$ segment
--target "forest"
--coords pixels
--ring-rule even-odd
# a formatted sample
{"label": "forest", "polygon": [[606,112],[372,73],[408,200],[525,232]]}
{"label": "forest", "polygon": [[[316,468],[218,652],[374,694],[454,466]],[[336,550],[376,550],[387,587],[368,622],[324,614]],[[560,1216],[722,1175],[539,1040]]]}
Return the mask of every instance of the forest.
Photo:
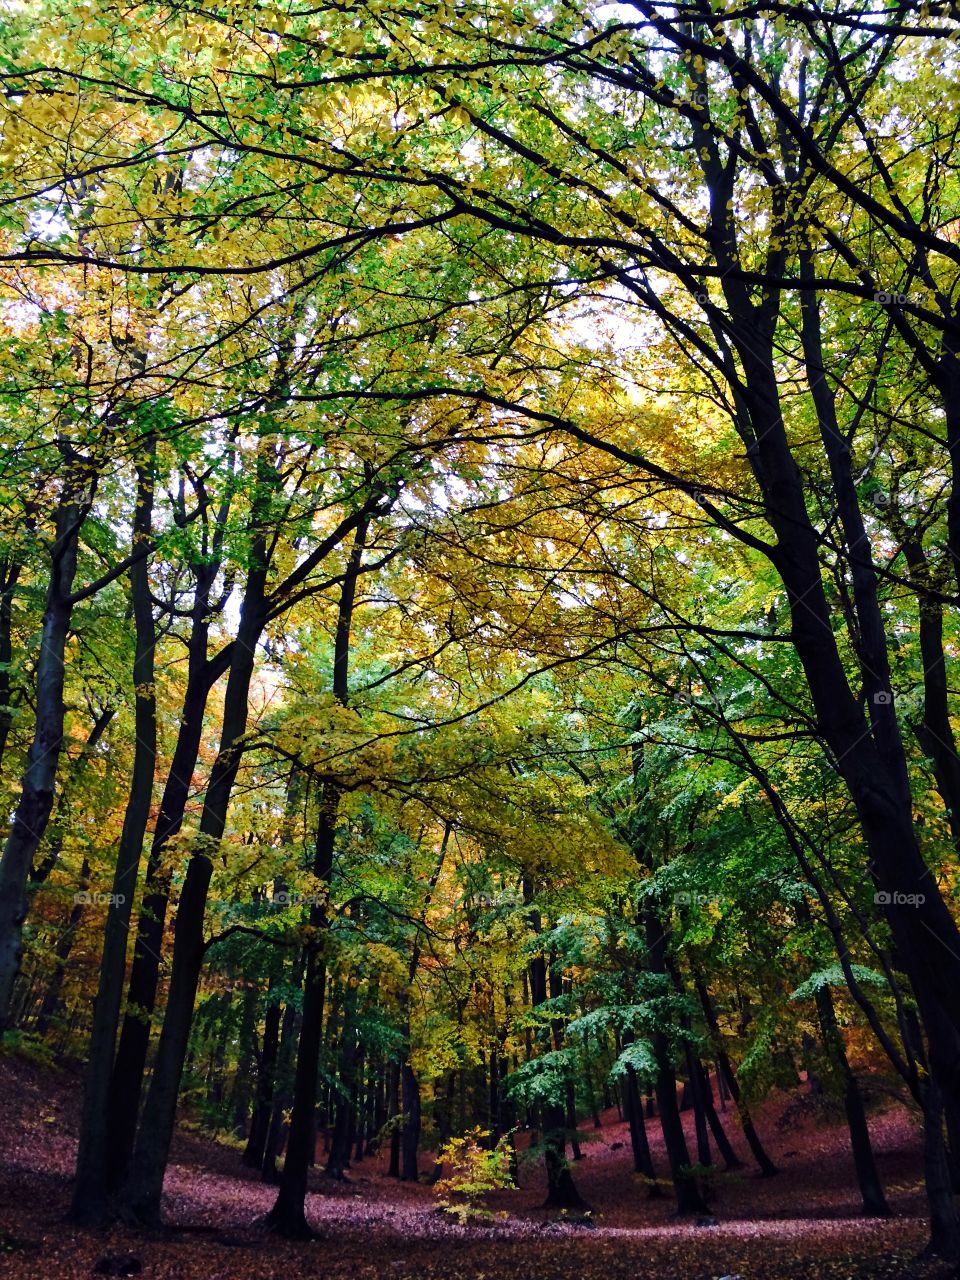
{"label": "forest", "polygon": [[133,0],[5,0],[0,28],[0,1275],[281,1276],[689,1280],[960,1275],[960,647],[960,10],[955,0],[623,0]]}

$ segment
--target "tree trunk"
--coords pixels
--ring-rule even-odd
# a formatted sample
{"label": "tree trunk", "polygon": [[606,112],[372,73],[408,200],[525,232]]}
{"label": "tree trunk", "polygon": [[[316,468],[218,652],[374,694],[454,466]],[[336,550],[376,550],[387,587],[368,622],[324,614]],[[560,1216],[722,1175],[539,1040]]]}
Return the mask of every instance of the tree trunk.
{"label": "tree trunk", "polygon": [[419,1176],[418,1161],[418,1151],[421,1127],[421,1101],[419,1084],[409,1062],[404,1062],[401,1069],[402,1108],[405,1117],[401,1141],[401,1180],[417,1182]]}
{"label": "tree trunk", "polygon": [[90,762],[98,745],[116,716],[117,710],[116,706],[106,706],[97,714],[89,734],[73,764],[66,773],[50,819],[44,841],[38,849],[46,845],[42,857],[31,866],[28,879],[28,891],[33,892],[43,884],[58,865],[63,849],[65,837],[75,819],[73,810],[75,794],[83,790]]}
{"label": "tree trunk", "polygon": [[584,1058],[584,1081],[587,1097],[587,1103],[594,1129],[602,1129],[602,1123],[598,1105],[597,1093],[589,1054],[586,1050]]}
{"label": "tree trunk", "polygon": [[[291,1003],[285,1007],[282,1019],[277,1064],[276,1084],[261,1169],[263,1181],[272,1185],[279,1185],[280,1176],[277,1164],[284,1140],[284,1114],[294,1103],[295,1067],[295,1056],[301,1022],[300,1013],[295,1004]],[[301,952],[295,984],[298,989],[303,987],[306,972],[307,956]]]}
{"label": "tree trunk", "polygon": [[696,1064],[701,1076],[702,1084],[702,1095],[707,1118],[719,1151],[728,1171],[743,1167],[743,1163],[736,1154],[724,1130],[718,1114],[714,1105],[708,1075],[699,1059]]}
{"label": "tree trunk", "polygon": [[79,890],[75,897],[66,925],[58,937],[54,952],[56,960],[55,970],[40,1007],[36,1023],[37,1035],[45,1036],[51,1022],[59,1009],[62,986],[65,977],[67,964],[84,911],[84,892],[89,885],[90,866],[86,855],[82,863],[78,884]]}
{"label": "tree trunk", "polygon": [[[707,1208],[693,1176],[677,1100],[675,1071],[670,1061],[667,1039],[663,1032],[655,1030],[650,1037],[657,1068],[654,1085],[661,1125],[676,1197],[678,1214],[705,1212]],[[650,972],[667,976],[666,939],[664,928],[653,912],[648,910],[643,916],[647,945]]]}
{"label": "tree trunk", "polygon": [[380,1134],[387,1121],[386,1065],[379,1059],[376,1065],[371,1064],[371,1086],[373,1097],[373,1116],[370,1134],[366,1146],[366,1156],[379,1153],[380,1147]]}
{"label": "tree trunk", "polygon": [[710,1149],[706,1104],[703,1094],[703,1081],[699,1071],[699,1064],[689,1042],[685,1048],[685,1054],[688,1076],[688,1085],[694,1113],[698,1165],[705,1167],[712,1165],[712,1157]]}
{"label": "tree trunk", "polygon": [[313,1234],[306,1222],[304,1207],[309,1169],[313,1158],[315,1142],[314,1116],[316,1085],[316,1071],[320,1053],[326,972],[323,957],[312,948],[308,953],[304,992],[304,1002],[293,1094],[293,1111],[283,1169],[280,1175],[278,1197],[268,1216],[268,1224],[276,1233],[290,1239],[310,1239]]}
{"label": "tree trunk", "polygon": [[[409,989],[416,977],[421,955],[421,943],[419,933],[413,943],[408,971],[408,990],[401,995],[402,1014],[405,1024],[405,1058],[400,1067],[400,1089],[402,1110],[404,1117],[402,1130],[398,1135],[398,1167],[401,1180],[417,1181],[419,1176],[418,1161],[418,1150],[421,1132],[421,1102],[420,1087],[409,1061],[410,1021],[409,1014]],[[441,874],[453,825],[447,821],[444,828],[437,859],[428,884],[420,916],[420,926],[424,928],[432,898]],[[393,1167],[393,1149],[391,1149],[391,1172]]]}
{"label": "tree trunk", "polygon": [[676,1078],[667,1056],[665,1037],[660,1032],[653,1035],[653,1046],[658,1065],[655,1081],[655,1090],[662,1130],[676,1198],[678,1215],[706,1212],[707,1207],[699,1191],[695,1177],[691,1173],[690,1159],[683,1130],[676,1093]]}
{"label": "tree trunk", "polygon": [[[157,750],[157,716],[154,659],[156,636],[150,591],[148,559],[144,557],[134,561],[129,570],[130,597],[135,626],[135,651],[133,667],[135,748],[129,791],[112,883],[112,898],[107,915],[88,1054],[75,1179],[70,1215],[75,1222],[98,1223],[107,1216],[109,1185],[108,1159],[111,1074],[123,993],[130,922],[153,793]],[[155,480],[155,440],[146,441],[146,456],[138,467],[138,483],[133,525],[132,551],[151,538]]]}
{"label": "tree trunk", "polygon": [[[233,660],[225,692],[221,743],[211,773],[200,822],[200,847],[192,854],[178,904],[169,994],[152,1076],[122,1196],[125,1213],[146,1224],[158,1222],[163,1181],[175,1120],[177,1100],[204,952],[203,928],[207,895],[213,867],[207,850],[220,843],[225,829],[230,796],[239,766],[257,645],[264,621],[263,605],[267,576],[266,539],[262,531],[254,535]],[[260,524],[259,505],[266,502],[268,484],[263,483],[254,503],[253,526],[256,531]]]}
{"label": "tree trunk", "polygon": [[947,547],[955,580],[960,587],[960,344],[955,333],[948,329],[943,333],[941,353],[936,372],[936,384],[941,394],[943,401],[947,448],[951,466],[951,489],[947,503]]}
{"label": "tree trunk", "polygon": [[434,1169],[430,1179],[431,1183],[436,1183],[442,1176],[443,1161],[440,1154],[452,1136],[452,1117],[455,1087],[455,1074],[452,1070],[447,1073],[445,1088],[442,1101],[438,1098],[435,1108],[435,1115],[438,1134],[437,1141],[437,1156]]}
{"label": "tree trunk", "polygon": [[366,1152],[366,1143],[369,1132],[369,1125],[372,1108],[372,1093],[367,1071],[367,1057],[364,1047],[361,1045],[356,1067],[356,1098],[354,1110],[356,1119],[354,1138],[353,1163],[358,1163],[364,1159]]}
{"label": "tree trunk", "polygon": [[[293,1107],[286,1155],[279,1183],[278,1197],[268,1216],[268,1224],[274,1232],[288,1239],[310,1239],[313,1233],[306,1221],[305,1204],[309,1169],[314,1155],[316,1088],[322,1040],[326,981],[325,938],[327,926],[326,909],[324,903],[313,903],[309,909],[313,938],[308,949],[302,1016],[293,1089]],[[340,796],[339,789],[328,783],[321,790],[313,870],[322,883],[328,883],[332,872],[336,819]]]}
{"label": "tree trunk", "polygon": [[[304,1214],[308,1172],[314,1152],[314,1118],[317,1075],[321,1045],[326,965],[323,949],[327,924],[325,904],[315,902],[310,909],[310,917],[318,943],[310,944],[303,1016],[297,1059],[290,1136],[277,1199],[267,1219],[272,1230],[285,1238],[303,1239],[313,1236]],[[340,595],[334,644],[333,695],[343,707],[349,704],[348,676],[352,617],[369,522],[363,519],[357,526]],[[341,790],[333,783],[325,783],[321,791],[313,870],[321,883],[331,883],[337,815]]]}
{"label": "tree trunk", "polygon": [[930,1215],[930,1239],[925,1253],[953,1262],[960,1260],[960,1228],[952,1188],[942,1129],[943,1108],[942,1097],[936,1081],[930,1078],[924,1090],[924,1163],[925,1185]]}
{"label": "tree trunk", "polygon": [[[908,535],[905,529],[900,537],[911,580],[917,590],[920,657],[924,683],[924,702],[922,714],[910,721],[922,751],[933,763],[934,778],[941,797],[956,849],[960,852],[960,762],[950,715],[950,703],[943,630],[943,607],[929,589],[936,585],[920,540]],[[960,456],[958,456],[956,476],[960,478]],[[960,489],[955,482],[954,493]]]}
{"label": "tree trunk", "polygon": [[13,692],[13,649],[12,636],[13,600],[22,565],[7,555],[0,559],[0,766],[1,770],[14,715]]}
{"label": "tree trunk", "polygon": [[[401,1171],[401,1136],[398,1118],[402,1115],[401,1104],[401,1067],[399,1061],[391,1060],[390,1067],[388,1092],[390,1119],[394,1121],[390,1136],[390,1152],[387,1176],[399,1178]],[[463,1073],[460,1073],[462,1087]]]}
{"label": "tree trunk", "polygon": [[188,647],[188,674],[174,751],[159,808],[145,874],[145,885],[137,926],[124,1015],[111,1076],[108,1129],[109,1133],[108,1182],[111,1190],[116,1191],[126,1173],[136,1133],[154,1009],[159,985],[170,884],[164,869],[167,845],[181,830],[200,748],[206,704],[218,668],[207,661],[207,601],[211,583],[205,579],[195,593],[194,616]]}
{"label": "tree trunk", "polygon": [[36,722],[20,792],[0,862],[0,1039],[7,1028],[15,980],[19,972],[22,955],[22,928],[27,912],[26,887],[31,864],[50,817],[64,728],[65,647],[73,608],[71,593],[77,569],[79,535],[86,509],[75,499],[65,499],[58,507],[55,518],[55,538],[50,557],[50,569],[36,678]]}
{"label": "tree trunk", "polygon": [[855,1076],[850,1066],[837,1023],[832,995],[828,987],[823,986],[817,990],[815,999],[828,1061],[843,1091],[844,1103],[850,1134],[852,1153],[865,1216],[890,1217],[890,1210],[886,1202],[881,1181],[877,1170],[861,1093]]}
{"label": "tree trunk", "polygon": [[775,1176],[779,1171],[766,1152],[757,1133],[747,1108],[741,1103],[740,1089],[728,1056],[722,1048],[719,1024],[706,987],[699,976],[695,976],[695,985],[715,1049],[719,1080],[723,1081],[736,1107],[744,1135],[762,1176],[767,1177]]}
{"label": "tree trunk", "polygon": [[[558,1102],[541,1107],[544,1157],[548,1188],[545,1207],[553,1208],[585,1210],[589,1207],[577,1191],[566,1157],[566,1116],[563,1102]],[[531,1004],[534,1009],[547,1001],[547,973],[545,956],[540,954],[533,957],[527,967]],[[524,899],[528,906],[527,916],[534,934],[541,933],[541,917],[538,909],[529,905],[533,899],[532,884],[524,881]],[[548,1038],[544,1047],[549,1049],[551,1043]],[[551,1033],[546,1031],[540,1034],[549,1037]]]}
{"label": "tree trunk", "polygon": [[356,979],[352,976],[348,978],[344,1004],[338,1068],[338,1086],[330,1152],[326,1167],[327,1176],[340,1180],[349,1167],[351,1148],[351,1124],[355,1101],[355,1067],[357,1052],[356,1024],[357,992]]}
{"label": "tree trunk", "polygon": [[275,984],[272,980],[268,992],[268,1004],[264,1020],[263,1040],[257,1064],[256,1086],[247,1142],[242,1158],[244,1166],[255,1169],[262,1168],[268,1133],[275,1087],[275,1076],[280,1038],[281,1010],[279,1001],[270,999],[271,992]]}
{"label": "tree trunk", "polygon": [[[807,290],[802,296],[805,359],[849,561],[856,615],[856,633],[852,638],[859,660],[867,713],[850,684],[833,627],[819,560],[820,536],[809,517],[801,474],[791,451],[782,414],[773,351],[774,301],[757,308],[748,298],[744,284],[725,278],[724,289],[739,318],[731,333],[744,369],[742,403],[752,428],[748,452],[777,544],[770,556],[789,595],[792,639],[804,671],[819,729],[832,754],[855,807],[866,845],[868,870],[878,892],[877,899],[915,993],[927,1033],[931,1069],[944,1091],[960,1099],[960,931],[919,848],[909,773],[893,700],[885,628],[871,552],[853,479],[851,457],[838,426],[820,352],[816,293]],[[803,269],[814,270],[808,255]]]}
{"label": "tree trunk", "polygon": [[661,1197],[661,1189],[657,1181],[643,1115],[643,1109],[635,1069],[628,1065],[622,1083],[625,1114],[629,1124],[635,1172],[641,1175],[647,1180],[649,1198]]}
{"label": "tree trunk", "polygon": [[239,1055],[232,1093],[233,1126],[234,1136],[241,1140],[248,1137],[248,1119],[255,1094],[255,1088],[250,1088],[256,1059],[255,1039],[259,997],[260,993],[255,983],[251,981],[245,986],[238,1040]]}

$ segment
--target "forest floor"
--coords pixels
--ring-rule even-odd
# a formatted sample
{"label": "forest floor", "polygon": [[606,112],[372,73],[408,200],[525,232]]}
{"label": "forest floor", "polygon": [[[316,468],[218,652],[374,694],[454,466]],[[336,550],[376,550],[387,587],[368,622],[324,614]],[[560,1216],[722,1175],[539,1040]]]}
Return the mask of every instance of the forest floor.
{"label": "forest floor", "polygon": [[[276,1194],[240,1167],[238,1150],[186,1132],[178,1133],[164,1198],[166,1231],[148,1236],[120,1228],[102,1232],[80,1230],[65,1222],[76,1141],[80,1093],[79,1076],[0,1056],[0,1277],[90,1277],[104,1260],[133,1257],[146,1280],[264,1280],[316,1275],[327,1280],[721,1280],[867,1280],[934,1280],[955,1272],[914,1261],[925,1240],[918,1124],[902,1106],[891,1102],[872,1112],[870,1129],[894,1218],[884,1221],[860,1219],[846,1131],[841,1118],[795,1096],[774,1097],[757,1113],[758,1127],[781,1172],[772,1179],[760,1179],[749,1167],[714,1177],[710,1210],[717,1226],[672,1218],[669,1193],[653,1201],[633,1177],[628,1132],[614,1111],[604,1113],[602,1129],[585,1126],[584,1159],[574,1166],[578,1188],[594,1210],[595,1227],[568,1225],[548,1217],[541,1207],[545,1192],[541,1163],[521,1162],[521,1188],[495,1195],[490,1206],[506,1215],[489,1225],[461,1227],[437,1211],[432,1188],[388,1179],[381,1159],[359,1162],[342,1184],[314,1174],[307,1214],[320,1236],[313,1244],[279,1242],[257,1225]],[[667,1167],[655,1123],[649,1126],[655,1164]],[[728,1109],[728,1129],[744,1160],[747,1155]]]}

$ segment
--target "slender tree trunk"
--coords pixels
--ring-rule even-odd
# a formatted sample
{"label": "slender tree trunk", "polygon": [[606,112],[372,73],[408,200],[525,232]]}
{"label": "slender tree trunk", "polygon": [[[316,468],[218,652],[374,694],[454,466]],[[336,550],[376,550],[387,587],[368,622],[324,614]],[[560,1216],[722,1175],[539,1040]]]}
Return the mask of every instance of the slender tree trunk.
{"label": "slender tree trunk", "polygon": [[648,1182],[648,1194],[650,1198],[660,1197],[662,1193],[657,1181],[644,1120],[642,1104],[635,1069],[628,1065],[622,1083],[625,1114],[629,1125],[635,1172],[643,1176]]}
{"label": "slender tree trunk", "polygon": [[409,1062],[404,1062],[401,1069],[401,1087],[403,1111],[405,1118],[401,1142],[401,1180],[417,1182],[419,1176],[418,1161],[418,1151],[421,1128],[421,1106],[420,1087]]}
{"label": "slender tree trunk", "polygon": [[76,573],[80,530],[87,508],[76,499],[62,500],[55,517],[55,538],[50,557],[50,570],[36,679],[36,722],[20,793],[0,862],[0,1038],[7,1029],[12,995],[22,956],[22,928],[27,912],[26,887],[31,864],[50,817],[64,728],[65,649],[73,605],[71,594]]}
{"label": "slender tree trunk", "polygon": [[489,1056],[488,1089],[488,1116],[492,1139],[497,1140],[501,1134],[500,1075],[500,1062],[496,1046],[491,1044]]}
{"label": "slender tree trunk", "polygon": [[[261,1169],[263,1182],[278,1186],[280,1175],[277,1164],[284,1140],[284,1116],[294,1103],[295,1063],[296,1048],[302,1019],[296,1005],[291,1003],[285,1007],[281,1024],[280,1044],[278,1052],[277,1079]],[[306,953],[301,953],[295,985],[299,989],[304,986],[307,963]]]}
{"label": "slender tree trunk", "polygon": [[[278,1234],[289,1239],[310,1239],[313,1234],[306,1221],[305,1202],[309,1169],[314,1155],[316,1088],[322,1038],[326,980],[326,962],[323,948],[327,925],[325,905],[314,903],[309,910],[314,939],[308,947],[302,1018],[293,1090],[293,1109],[287,1148],[277,1199],[268,1216],[268,1225]],[[328,783],[321,793],[313,871],[323,883],[328,883],[332,871],[336,816],[339,803],[339,790]]]}
{"label": "slender tree trunk", "polygon": [[689,1042],[685,1048],[689,1091],[694,1112],[698,1164],[705,1168],[712,1164],[712,1157],[710,1149],[708,1125],[705,1100],[703,1094],[703,1082],[698,1070],[699,1065]]}
{"label": "slender tree trunk", "polygon": [[584,1063],[584,1081],[586,1089],[588,1106],[594,1129],[602,1129],[602,1122],[599,1109],[596,1089],[589,1052],[585,1050]]}
{"label": "slender tree trunk", "polygon": [[386,1065],[381,1059],[375,1064],[371,1064],[371,1086],[373,1101],[373,1108],[371,1130],[366,1146],[366,1156],[379,1154],[381,1142],[380,1135],[387,1121]]}
{"label": "slender tree trunk", "polygon": [[720,1070],[718,1065],[715,1064],[716,1077],[717,1083],[717,1091],[720,1103],[720,1110],[725,1112],[727,1101],[730,1097],[729,1089],[723,1074]]}
{"label": "slender tree trunk", "polygon": [[817,989],[815,1000],[828,1061],[843,1093],[844,1103],[850,1134],[851,1146],[864,1214],[869,1216],[888,1217],[890,1212],[876,1165],[861,1093],[855,1076],[850,1066],[837,1023],[832,994],[826,986]]}
{"label": "slender tree trunk", "polygon": [[86,855],[82,862],[76,895],[66,925],[59,935],[54,951],[56,962],[55,970],[40,1007],[36,1023],[37,1034],[44,1037],[60,1006],[62,986],[66,974],[67,962],[76,940],[77,931],[84,913],[84,891],[89,887],[90,865]]}
{"label": "slender tree trunk", "polygon": [[435,1106],[435,1112],[438,1135],[437,1140],[437,1156],[434,1169],[430,1179],[431,1183],[436,1183],[442,1176],[443,1163],[440,1154],[452,1136],[452,1118],[455,1088],[455,1075],[454,1071],[448,1071],[443,1096]]}
{"label": "slender tree trunk", "polygon": [[[262,1169],[267,1142],[277,1081],[278,1058],[281,1039],[281,1007],[275,993],[283,978],[285,967],[285,957],[282,951],[271,960],[267,989],[263,1039],[259,1055],[254,1052],[256,1060],[256,1081],[253,1089],[251,1117],[247,1143],[241,1162],[248,1168]],[[301,796],[303,775],[300,770],[294,770],[287,789],[282,837],[286,842],[292,842],[296,812]],[[285,883],[277,877],[274,882],[274,895],[286,889]],[[251,1046],[255,1049],[255,1024],[251,1034]]]}
{"label": "slender tree trunk", "polygon": [[[541,1106],[544,1157],[548,1187],[545,1208],[571,1208],[585,1210],[589,1208],[577,1190],[566,1157],[566,1115],[563,1103],[559,1101]],[[545,957],[540,953],[532,958],[527,966],[531,1004],[534,1009],[547,1001],[547,970]],[[524,900],[528,907],[527,916],[534,934],[539,935],[542,929],[540,911],[531,905],[533,900],[533,889],[529,881],[524,881]],[[544,1047],[548,1049],[551,1043],[548,1039]]]}
{"label": "slender tree trunk", "polygon": [[347,988],[344,1001],[338,1069],[339,1090],[336,1095],[336,1102],[330,1152],[326,1168],[327,1175],[340,1180],[349,1166],[351,1145],[351,1125],[355,1096],[355,1066],[357,1051],[356,1022],[357,994],[356,979],[350,978],[347,982]]}
{"label": "slender tree trunk", "polygon": [[146,1224],[158,1222],[163,1181],[175,1120],[177,1100],[204,952],[203,929],[207,894],[213,867],[207,850],[220,841],[224,833],[230,796],[239,766],[257,645],[264,621],[264,601],[267,572],[266,538],[261,529],[261,504],[266,504],[268,484],[263,484],[254,504],[253,525],[255,532],[233,659],[225,693],[220,749],[212,770],[200,822],[200,847],[191,857],[178,904],[169,994],[152,1075],[122,1197],[125,1213]]}
{"label": "slender tree trunk", "polygon": [[193,855],[178,903],[174,939],[174,959],[166,1012],[151,1080],[122,1195],[125,1214],[143,1225],[159,1224],[162,1186],[175,1120],[178,1092],[188,1043],[193,1007],[204,950],[202,936],[206,895],[212,871],[210,860],[202,855]]}
{"label": "slender tree trunk", "polygon": [[662,1130],[676,1198],[678,1214],[699,1213],[705,1212],[707,1207],[698,1189],[696,1180],[690,1171],[691,1167],[676,1094],[676,1077],[668,1059],[665,1040],[661,1033],[655,1033],[653,1040],[654,1053],[657,1058],[658,1068],[655,1080],[655,1090]]}
{"label": "slender tree trunk", "polygon": [[947,523],[948,531],[947,548],[955,580],[960,586],[960,344],[955,333],[948,329],[943,334],[941,357],[938,363],[936,382],[943,399],[947,446],[951,470],[951,489],[947,504]]}
{"label": "slender tree trunk", "polygon": [[722,1079],[736,1107],[745,1138],[763,1177],[776,1176],[778,1169],[765,1151],[747,1108],[741,1101],[740,1090],[728,1056],[721,1046],[721,1036],[718,1020],[707,990],[701,978],[696,975],[695,986],[714,1045],[718,1070],[718,1079]]}
{"label": "slender tree trunk", "polygon": [[256,1058],[255,1042],[258,1004],[260,993],[255,983],[249,981],[245,987],[239,1033],[239,1052],[236,1075],[234,1080],[232,1094],[233,1124],[234,1135],[240,1139],[248,1138],[248,1119],[255,1096],[255,1086],[251,1087]]}
{"label": "slender tree trunk", "polygon": [[368,1076],[368,1061],[365,1049],[361,1045],[356,1068],[356,1094],[355,1111],[356,1119],[353,1162],[358,1163],[364,1159],[366,1152],[366,1144],[369,1133],[370,1119],[372,1108],[372,1095],[370,1082]]}
{"label": "slender tree trunk", "polygon": [[21,564],[4,555],[0,560],[0,770],[2,767],[8,740],[14,717],[13,668],[13,647],[12,636],[14,595],[22,568]]}
{"label": "slender tree trunk", "polygon": [[[670,1061],[666,1037],[662,1031],[655,1030],[650,1038],[657,1066],[654,1087],[663,1135],[676,1197],[678,1214],[705,1212],[707,1208],[693,1176],[677,1100],[675,1071]],[[644,913],[644,922],[650,971],[667,976],[666,939],[664,927],[651,910]]]}
{"label": "slender tree trunk", "polygon": [[[577,1131],[577,1117],[575,1092],[572,1079],[566,1081],[564,1103],[566,1126],[574,1162],[584,1159]],[[549,994],[552,1000],[558,999],[567,988],[556,968],[556,952],[551,952],[547,973]],[[557,1051],[562,1047],[563,1039],[562,1023],[558,1020],[553,1020],[551,1025],[554,1047]]]}
{"label": "slender tree trunk", "polygon": [[[390,1152],[387,1176],[399,1179],[401,1171],[401,1135],[398,1118],[402,1115],[401,1102],[401,1065],[397,1060],[390,1061],[388,1092],[390,1117],[394,1122],[390,1137]],[[461,1092],[463,1083],[463,1074],[461,1070],[460,1075]]]}
{"label": "slender tree trunk", "polygon": [[180,831],[199,754],[206,704],[218,668],[207,661],[207,599],[211,584],[206,579],[197,589],[188,652],[188,674],[173,757],[162,796],[145,874],[145,885],[137,926],[124,1015],[111,1076],[109,1108],[108,1183],[111,1191],[116,1190],[125,1174],[133,1148],[138,1119],[153,1015],[158,991],[170,887],[165,867],[167,846]]}
{"label": "slender tree trunk", "polygon": [[[408,990],[402,994],[402,1014],[405,1025],[405,1057],[399,1068],[401,1104],[404,1117],[402,1129],[398,1135],[398,1169],[401,1180],[418,1181],[418,1150],[422,1126],[420,1088],[409,1060],[410,1023],[409,1010],[409,989],[415,980],[421,956],[421,941],[418,933],[413,944],[408,972]],[[427,914],[443,867],[452,827],[451,823],[445,823],[437,860],[428,884],[420,918],[421,929],[426,926]]]}
{"label": "slender tree trunk", "polygon": [[[106,1217],[109,1187],[108,1159],[111,1073],[123,992],[130,921],[143,846],[152,801],[157,749],[157,719],[154,658],[156,637],[150,592],[148,559],[144,557],[134,561],[129,570],[130,595],[136,635],[133,670],[135,747],[130,787],[116,861],[104,935],[97,994],[87,1058],[84,1096],[71,1215],[75,1221],[95,1223]],[[155,480],[155,441],[150,439],[138,471],[137,497],[133,521],[132,551],[151,538]]]}
{"label": "slender tree trunk", "polygon": [[207,1106],[218,1113],[215,1120],[218,1128],[222,1123],[222,1111],[225,1095],[225,1085],[226,1053],[231,1021],[232,993],[228,991],[218,997],[214,997],[213,1014],[208,1023],[211,1033],[212,1044],[205,1073]]}
{"label": "slender tree trunk", "polygon": [[[310,944],[303,1015],[297,1061],[290,1135],[278,1196],[267,1220],[272,1230],[286,1238],[309,1238],[313,1234],[306,1220],[305,1203],[309,1167],[314,1152],[313,1120],[316,1103],[316,1082],[322,1038],[322,1022],[326,969],[322,947],[327,927],[325,904],[313,904],[309,912],[315,936],[322,942]],[[349,705],[349,664],[351,629],[357,587],[369,525],[365,520],[357,526],[341,590],[334,643],[333,694],[342,707]],[[313,871],[321,883],[329,884],[332,875],[334,843],[341,790],[332,782],[322,788]]]}
{"label": "slender tree trunk", "polygon": [[706,1116],[721,1156],[728,1171],[743,1167],[743,1163],[736,1154],[724,1130],[714,1104],[710,1087],[709,1076],[699,1059],[696,1064],[702,1080],[702,1095]]}
{"label": "slender tree trunk", "polygon": [[280,1038],[281,1012],[279,1001],[270,998],[275,986],[275,982],[271,976],[261,1049],[257,1063],[256,1086],[247,1142],[241,1161],[247,1168],[262,1169],[275,1089],[275,1077]]}
{"label": "slender tree trunk", "polygon": [[66,835],[76,817],[73,812],[75,795],[82,790],[88,775],[89,766],[98,745],[116,716],[117,710],[116,706],[106,706],[97,714],[89,734],[72,766],[67,770],[45,834],[45,839],[37,850],[43,849],[43,856],[31,866],[28,881],[28,891],[32,893],[44,884],[59,864]]}
{"label": "slender tree trunk", "polygon": [[[931,589],[939,586],[919,538],[914,536],[902,525],[896,532],[902,546],[912,582],[918,593],[918,636],[924,684],[923,714],[910,720],[918,742],[925,755],[932,761],[935,781],[944,805],[955,848],[960,851],[960,762],[950,715],[950,703],[943,630],[943,607]],[[960,477],[960,455],[955,476]],[[952,490],[960,496],[956,482]]]}
{"label": "slender tree trunk", "polygon": [[936,1081],[930,1078],[924,1090],[924,1162],[925,1184],[930,1216],[930,1239],[926,1253],[954,1262],[960,1255],[960,1232],[943,1136],[943,1109],[942,1096]]}

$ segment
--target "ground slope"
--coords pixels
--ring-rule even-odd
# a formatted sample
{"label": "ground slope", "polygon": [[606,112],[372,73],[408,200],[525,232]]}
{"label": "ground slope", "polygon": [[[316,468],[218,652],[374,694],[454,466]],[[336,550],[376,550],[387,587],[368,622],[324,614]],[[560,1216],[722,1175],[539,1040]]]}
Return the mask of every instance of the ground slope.
{"label": "ground slope", "polygon": [[[545,1192],[538,1163],[522,1163],[520,1191],[498,1194],[492,1206],[508,1216],[490,1226],[460,1227],[437,1213],[431,1188],[389,1180],[380,1161],[362,1161],[341,1185],[315,1174],[307,1213],[321,1236],[313,1245],[290,1245],[266,1235],[258,1224],[275,1194],[241,1168],[237,1151],[184,1133],[179,1133],[166,1185],[165,1216],[170,1231],[150,1239],[122,1228],[103,1233],[77,1230],[64,1222],[76,1142],[79,1078],[8,1057],[0,1059],[0,1277],[89,1277],[101,1260],[129,1255],[137,1259],[147,1280],[263,1280],[315,1275],[330,1280],[681,1280],[775,1280],[884,1277],[894,1280],[945,1274],[912,1262],[925,1240],[918,1129],[908,1111],[894,1103],[871,1118],[871,1133],[895,1218],[883,1223],[860,1219],[845,1128],[840,1121],[785,1097],[774,1099],[758,1114],[762,1134],[782,1173],[774,1179],[759,1179],[749,1167],[715,1177],[711,1205],[717,1226],[674,1220],[669,1195],[653,1201],[633,1177],[628,1134],[614,1112],[606,1112],[601,1130],[586,1129],[585,1158],[574,1169],[579,1188],[594,1210],[598,1226],[592,1229],[553,1222],[540,1206]],[[657,1169],[667,1169],[654,1124],[649,1126]],[[725,1119],[743,1158],[748,1157],[728,1109]]]}

